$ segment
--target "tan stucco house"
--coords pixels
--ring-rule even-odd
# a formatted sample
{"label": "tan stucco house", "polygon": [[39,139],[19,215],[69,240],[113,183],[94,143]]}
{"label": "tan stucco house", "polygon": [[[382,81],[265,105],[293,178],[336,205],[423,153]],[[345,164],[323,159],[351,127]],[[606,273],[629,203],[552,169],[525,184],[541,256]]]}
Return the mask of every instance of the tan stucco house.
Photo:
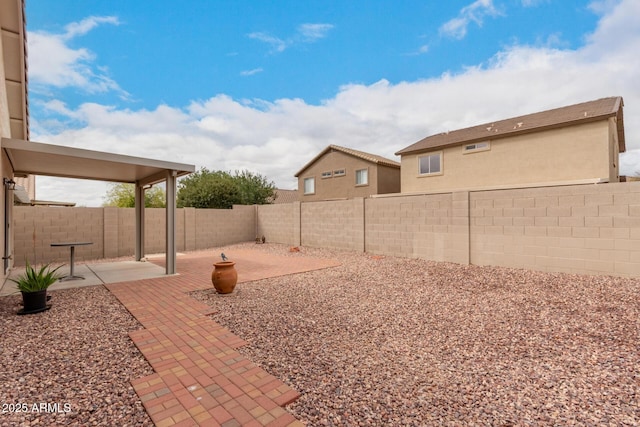
{"label": "tan stucco house", "polygon": [[298,178],[298,200],[303,202],[310,201],[346,199],[357,197],[365,197],[378,194],[396,193],[400,191],[400,163],[380,156],[331,144],[323,150],[294,175]]}
{"label": "tan stucco house", "polygon": [[623,117],[623,98],[611,97],[597,100],[429,136],[397,152],[401,157],[402,193],[509,188],[592,183],[619,182],[619,153],[625,151],[625,141]]}

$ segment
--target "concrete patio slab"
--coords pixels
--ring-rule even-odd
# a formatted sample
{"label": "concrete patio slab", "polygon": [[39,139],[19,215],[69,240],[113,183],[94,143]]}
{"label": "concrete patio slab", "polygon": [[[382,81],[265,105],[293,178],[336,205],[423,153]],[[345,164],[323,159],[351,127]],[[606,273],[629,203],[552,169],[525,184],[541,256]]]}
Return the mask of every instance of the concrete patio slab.
{"label": "concrete patio slab", "polygon": [[122,262],[108,263],[89,264],[88,267],[104,284],[116,283],[121,282],[155,278],[166,276],[165,269],[151,262],[123,261]]}
{"label": "concrete patio slab", "polygon": [[[100,285],[112,283],[124,282],[162,277],[166,277],[164,268],[150,262],[124,261],[119,262],[79,264],[74,265],[74,275],[84,277],[84,279],[77,279],[65,281],[59,281],[49,287],[50,291],[80,287]],[[0,288],[0,296],[10,295],[18,292],[16,284],[8,279],[14,279],[25,273],[25,267],[12,269],[5,281]],[[69,274],[69,267],[66,264],[57,271],[64,276]]]}

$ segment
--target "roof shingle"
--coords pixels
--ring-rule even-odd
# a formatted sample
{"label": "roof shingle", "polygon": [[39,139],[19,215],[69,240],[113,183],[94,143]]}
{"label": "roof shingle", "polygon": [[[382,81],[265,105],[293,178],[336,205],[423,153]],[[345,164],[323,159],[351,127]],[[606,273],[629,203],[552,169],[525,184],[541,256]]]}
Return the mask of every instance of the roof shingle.
{"label": "roof shingle", "polygon": [[293,190],[275,189],[275,199],[271,202],[275,204],[286,203],[290,203],[295,202],[299,200],[298,194],[298,190]]}

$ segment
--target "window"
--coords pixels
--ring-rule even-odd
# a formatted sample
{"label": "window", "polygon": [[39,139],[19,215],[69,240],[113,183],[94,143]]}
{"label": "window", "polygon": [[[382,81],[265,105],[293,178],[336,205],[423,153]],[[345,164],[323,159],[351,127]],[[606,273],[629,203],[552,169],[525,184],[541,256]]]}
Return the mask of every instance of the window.
{"label": "window", "polygon": [[338,170],[334,170],[333,173],[334,176],[344,176],[346,173],[345,169],[336,169]]}
{"label": "window", "polygon": [[304,181],[304,194],[314,194],[315,192],[315,180],[314,176],[309,178],[305,178]]}
{"label": "window", "polygon": [[356,185],[367,185],[368,183],[368,170],[366,169],[362,169],[360,170],[356,170]]}
{"label": "window", "polygon": [[442,173],[441,160],[442,153],[435,153],[429,155],[418,157],[419,165],[419,174],[421,175],[438,174]]}
{"label": "window", "polygon": [[463,153],[467,153],[480,151],[484,151],[489,150],[490,146],[489,142],[482,142],[478,143],[470,144],[463,146]]}
{"label": "window", "polygon": [[330,171],[326,171],[328,172],[322,172],[321,176],[323,179],[327,178],[331,178],[332,176],[332,172]]}

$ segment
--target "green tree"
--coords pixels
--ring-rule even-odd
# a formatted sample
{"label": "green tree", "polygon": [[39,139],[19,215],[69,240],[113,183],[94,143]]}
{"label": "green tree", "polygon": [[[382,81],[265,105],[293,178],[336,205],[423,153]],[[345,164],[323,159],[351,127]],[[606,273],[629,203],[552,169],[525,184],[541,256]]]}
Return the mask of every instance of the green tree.
{"label": "green tree", "polygon": [[[111,185],[104,199],[103,206],[130,207],[135,207],[135,188],[134,184],[122,183],[116,183]],[[160,187],[152,187],[145,191],[145,207],[156,208],[160,208],[165,207],[165,191]]]}
{"label": "green tree", "polygon": [[235,204],[265,204],[270,202],[275,194],[275,185],[260,175],[245,171],[236,171],[234,175],[224,171],[210,171],[205,167],[198,171],[180,180],[177,195],[177,207],[186,207],[229,209]]}
{"label": "green tree", "polygon": [[241,171],[236,171],[233,177],[238,187],[240,194],[240,204],[246,205],[261,204],[270,204],[275,198],[275,194],[276,188],[274,182],[268,182],[267,179],[259,174],[254,174],[246,170]]}
{"label": "green tree", "polygon": [[239,200],[239,192],[233,181],[231,175],[226,172],[218,171],[212,172],[204,168],[180,180],[178,187],[177,198],[177,207],[184,207],[209,208],[231,208],[233,204]]}

